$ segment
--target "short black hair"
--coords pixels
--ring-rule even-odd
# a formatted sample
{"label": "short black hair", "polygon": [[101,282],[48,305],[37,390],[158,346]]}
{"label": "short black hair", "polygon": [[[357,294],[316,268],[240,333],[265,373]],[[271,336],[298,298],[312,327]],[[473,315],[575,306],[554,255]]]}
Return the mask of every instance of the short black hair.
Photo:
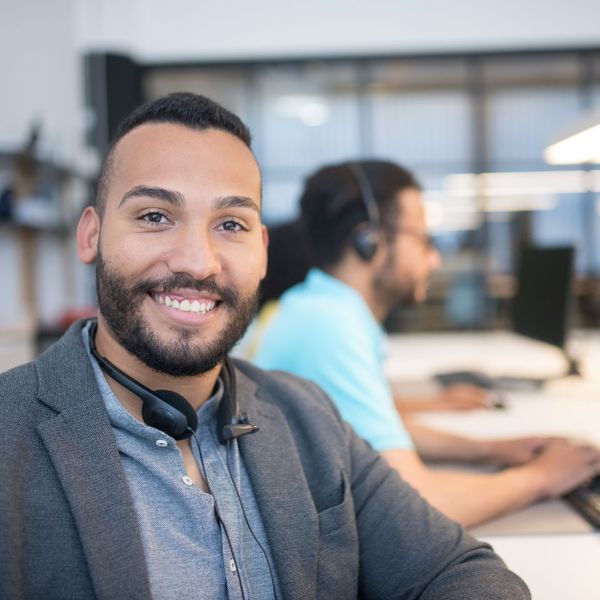
{"label": "short black hair", "polygon": [[259,302],[259,307],[269,301],[278,299],[285,291],[294,285],[303,281],[311,266],[310,255],[302,221],[298,219],[290,222],[281,223],[269,228],[268,263],[267,273],[261,284],[261,292]]}
{"label": "short black hair", "polygon": [[237,116],[207,97],[193,93],[177,92],[146,103],[138,107],[119,124],[105,154],[101,167],[98,179],[96,198],[96,210],[102,216],[106,202],[106,197],[113,164],[114,149],[119,141],[128,133],[139,126],[148,123],[170,123],[182,125],[190,129],[200,130],[215,129],[225,131],[240,139],[247,147],[251,149],[251,135],[249,129]]}
{"label": "short black hair", "polygon": [[364,160],[341,163],[322,167],[306,179],[300,201],[301,214],[314,264],[325,269],[333,267],[340,261],[350,242],[352,234],[360,224],[369,222],[366,204],[362,196],[361,186],[356,175],[357,166],[363,172],[372,191],[379,213],[381,227],[388,239],[393,239],[398,212],[396,198],[399,193],[407,189],[421,189],[414,175],[406,169],[392,162],[380,160]]}

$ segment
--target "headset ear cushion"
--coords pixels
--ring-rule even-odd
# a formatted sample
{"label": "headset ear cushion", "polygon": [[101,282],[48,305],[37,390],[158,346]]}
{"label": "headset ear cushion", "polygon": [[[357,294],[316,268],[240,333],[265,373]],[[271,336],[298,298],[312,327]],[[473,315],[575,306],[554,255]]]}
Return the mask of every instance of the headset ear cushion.
{"label": "headset ear cushion", "polygon": [[359,230],[354,234],[353,243],[354,248],[360,258],[365,261],[370,261],[374,256],[377,250],[378,242],[378,234],[372,227],[367,227]]}
{"label": "headset ear cushion", "polygon": [[198,418],[196,412],[183,396],[172,391],[168,390],[155,390],[151,393],[156,397],[156,401],[152,401],[144,400],[143,409],[143,417],[146,423],[163,431],[172,437],[177,440],[185,439],[191,435],[189,429],[196,431],[198,424]]}

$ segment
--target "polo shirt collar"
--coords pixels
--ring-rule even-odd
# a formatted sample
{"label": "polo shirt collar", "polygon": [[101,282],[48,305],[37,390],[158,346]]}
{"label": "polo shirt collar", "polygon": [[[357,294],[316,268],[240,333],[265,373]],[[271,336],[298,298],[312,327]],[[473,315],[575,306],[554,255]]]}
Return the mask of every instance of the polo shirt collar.
{"label": "polo shirt collar", "polygon": [[312,267],[309,271],[304,283],[306,287],[307,291],[316,293],[320,295],[341,300],[348,306],[352,306],[364,323],[365,327],[368,327],[372,334],[382,338],[385,336],[385,332],[380,323],[376,320],[374,316],[362,295],[353,288],[347,284],[333,276],[328,274],[320,269]]}

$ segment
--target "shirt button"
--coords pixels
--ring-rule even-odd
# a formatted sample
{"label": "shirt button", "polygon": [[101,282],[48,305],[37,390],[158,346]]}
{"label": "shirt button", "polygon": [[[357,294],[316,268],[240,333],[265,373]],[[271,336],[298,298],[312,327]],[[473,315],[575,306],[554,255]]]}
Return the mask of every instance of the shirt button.
{"label": "shirt button", "polygon": [[229,560],[229,565],[231,572],[235,573],[236,571],[236,565],[234,560],[233,558]]}
{"label": "shirt button", "polygon": [[188,476],[186,475],[182,477],[182,479],[183,483],[189,486],[192,486],[194,483],[192,479]]}
{"label": "shirt button", "polygon": [[161,447],[159,448],[164,448],[168,446],[168,442],[166,440],[162,439],[158,439],[157,441],[156,439],[156,446]]}

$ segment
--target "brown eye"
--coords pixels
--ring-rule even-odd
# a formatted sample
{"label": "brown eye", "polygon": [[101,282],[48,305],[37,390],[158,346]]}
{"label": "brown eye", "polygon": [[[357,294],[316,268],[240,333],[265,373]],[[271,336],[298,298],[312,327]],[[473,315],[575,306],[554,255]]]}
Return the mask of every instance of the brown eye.
{"label": "brown eye", "polygon": [[162,213],[156,211],[152,211],[144,214],[139,219],[143,221],[155,225],[166,224],[167,220],[166,216]]}
{"label": "brown eye", "polygon": [[245,230],[243,226],[239,223],[236,221],[232,220],[228,220],[228,221],[223,222],[221,226],[223,230],[230,232],[237,232]]}

